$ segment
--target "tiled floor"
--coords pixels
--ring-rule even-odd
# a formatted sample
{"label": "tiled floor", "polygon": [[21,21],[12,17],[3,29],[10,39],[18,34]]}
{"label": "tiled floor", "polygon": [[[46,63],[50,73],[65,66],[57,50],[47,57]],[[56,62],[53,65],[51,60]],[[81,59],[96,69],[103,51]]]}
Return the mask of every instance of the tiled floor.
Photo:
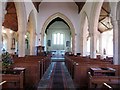
{"label": "tiled floor", "polygon": [[[47,90],[52,89],[50,86],[51,82],[51,78],[52,72],[54,68],[55,65],[57,65],[56,62],[52,62],[51,64],[44,75],[39,83],[38,90],[45,89],[49,89]],[[69,73],[64,63],[65,62],[58,62],[61,64],[62,70],[62,74],[64,75],[62,75],[65,81],[66,87],[67,90],[72,90],[70,89],[74,90],[75,89],[74,86],[73,82]],[[56,90],[60,88],[58,88],[53,89]],[[58,84],[60,83],[58,82],[57,82]],[[58,77],[59,79],[59,74]],[[64,83],[64,82],[63,81],[63,83]],[[54,84],[54,83],[53,82],[53,84]]]}

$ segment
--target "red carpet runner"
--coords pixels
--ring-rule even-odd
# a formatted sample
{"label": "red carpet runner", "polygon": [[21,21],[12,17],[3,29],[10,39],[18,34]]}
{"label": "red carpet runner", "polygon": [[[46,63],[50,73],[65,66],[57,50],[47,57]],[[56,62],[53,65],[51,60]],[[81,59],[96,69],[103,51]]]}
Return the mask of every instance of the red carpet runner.
{"label": "red carpet runner", "polygon": [[66,83],[65,76],[63,71],[62,62],[56,62],[56,63],[53,69],[51,77],[50,76],[49,90],[59,90],[57,89],[62,90],[66,90]]}

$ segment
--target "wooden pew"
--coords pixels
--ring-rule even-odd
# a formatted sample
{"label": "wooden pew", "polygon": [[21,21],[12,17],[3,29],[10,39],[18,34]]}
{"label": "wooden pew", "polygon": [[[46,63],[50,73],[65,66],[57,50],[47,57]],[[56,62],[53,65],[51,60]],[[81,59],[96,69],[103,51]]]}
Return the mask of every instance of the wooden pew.
{"label": "wooden pew", "polygon": [[6,83],[2,85],[2,90],[16,89],[17,90],[24,90],[24,70],[13,70],[5,71],[7,70],[2,70],[2,81],[6,81]]}
{"label": "wooden pew", "polygon": [[[14,60],[14,67],[22,67],[26,68],[25,75],[25,87],[30,89],[31,88],[34,90],[37,86],[37,85],[45,71],[45,68],[49,66],[45,66],[46,62],[50,61],[49,56],[48,58],[47,56],[45,60],[44,58],[45,58],[45,57],[37,56],[28,56],[23,58],[16,60],[18,59]],[[47,61],[46,59],[48,59]]]}
{"label": "wooden pew", "polygon": [[112,85],[115,84],[113,85],[118,85],[120,82],[120,77],[118,76],[92,76],[90,72],[88,72],[89,78],[89,88],[101,88],[103,84],[104,83],[108,83]]}
{"label": "wooden pew", "polygon": [[31,60],[27,61],[26,60],[22,61],[24,60],[20,60],[14,63],[14,67],[24,67],[26,69],[25,72],[25,88],[33,88],[34,89],[38,83],[40,79],[40,62],[35,60],[36,61]]}
{"label": "wooden pew", "polygon": [[101,90],[113,90],[113,88],[109,85],[107,83],[103,83]]}
{"label": "wooden pew", "polygon": [[120,66],[115,65],[111,64],[112,63],[104,60],[96,59],[90,59],[86,57],[82,57],[78,56],[80,57],[70,56],[65,56],[66,61],[65,62],[68,69],[70,73],[73,73],[71,74],[75,83],[76,83],[81,87],[87,87],[89,83],[88,80],[88,76],[87,72],[88,72],[90,67],[108,67],[115,68],[116,69],[116,73],[115,73],[118,77],[120,75],[119,72],[120,69],[119,68]]}

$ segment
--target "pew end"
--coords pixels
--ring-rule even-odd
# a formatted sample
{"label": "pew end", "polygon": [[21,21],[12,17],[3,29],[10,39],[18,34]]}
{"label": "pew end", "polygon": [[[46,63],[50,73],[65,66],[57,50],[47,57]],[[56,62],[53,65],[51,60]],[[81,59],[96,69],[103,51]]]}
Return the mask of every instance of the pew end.
{"label": "pew end", "polygon": [[103,83],[102,89],[100,90],[113,90],[113,88],[109,85],[107,83]]}

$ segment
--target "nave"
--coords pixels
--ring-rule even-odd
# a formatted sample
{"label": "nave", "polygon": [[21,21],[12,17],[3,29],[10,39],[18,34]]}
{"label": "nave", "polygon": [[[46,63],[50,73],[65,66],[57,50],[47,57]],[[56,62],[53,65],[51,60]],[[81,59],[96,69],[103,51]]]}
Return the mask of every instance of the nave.
{"label": "nave", "polygon": [[[16,0],[8,1],[10,0],[1,0],[0,3],[0,49],[0,76],[2,77],[0,83],[0,87],[3,90],[13,89],[22,90],[33,90],[42,89],[42,85],[46,85],[43,87],[50,89],[54,89],[57,87],[65,88],[63,89],[69,88],[69,86],[75,87],[75,88],[84,90],[89,88],[96,89],[98,88],[102,90],[105,88],[109,89],[113,88],[118,89],[120,85],[120,46],[120,34],[120,0],[84,0],[84,2],[76,0],[70,0],[73,2],[68,2],[69,0],[62,0],[65,2],[61,2],[61,0],[52,0],[54,2],[50,2],[51,0],[38,0],[38,2],[35,0],[27,0],[30,2],[26,2],[26,0],[19,0],[22,2],[16,2]],[[72,80],[68,83],[64,71],[71,75],[68,80]],[[50,79],[49,83],[45,83],[46,81],[44,76],[48,75]],[[53,66],[53,68],[49,70],[49,66]],[[67,67],[67,71],[63,68],[63,67]],[[50,72],[47,75],[46,71]],[[58,55],[62,52],[61,56]],[[41,80],[44,80],[42,83]],[[71,85],[73,82],[73,86]]]}
{"label": "nave", "polygon": [[60,56],[53,61],[51,59],[51,55],[43,56],[31,56],[33,55],[22,57],[23,58],[17,57],[13,57],[14,63],[11,68],[5,69],[4,67],[2,70],[2,81],[0,86],[2,86],[2,90],[12,90],[10,89],[19,90],[43,90],[41,89],[50,90],[85,90],[94,89],[107,90],[105,89],[110,90],[119,89],[120,79],[120,65],[113,65],[111,61],[110,60],[94,59],[86,57],[72,55],[70,54],[66,54],[64,57],[65,60],[64,61],[60,61],[61,57]]}

